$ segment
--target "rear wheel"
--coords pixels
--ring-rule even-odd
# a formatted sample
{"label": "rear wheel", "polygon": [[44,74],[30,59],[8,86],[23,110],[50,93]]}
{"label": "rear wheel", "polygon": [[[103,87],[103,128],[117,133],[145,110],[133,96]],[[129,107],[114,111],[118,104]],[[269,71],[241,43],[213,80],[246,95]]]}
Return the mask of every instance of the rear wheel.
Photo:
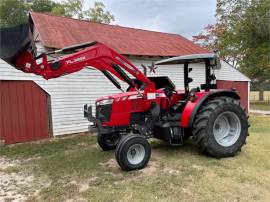
{"label": "rear wheel", "polygon": [[122,169],[123,170],[127,171],[141,169],[145,167],[146,167],[151,155],[151,149],[150,145],[147,140],[143,137],[138,135],[128,135],[121,139],[116,149],[116,154],[115,152],[116,159],[119,165]]}
{"label": "rear wheel", "polygon": [[234,156],[238,151],[241,151],[241,147],[245,144],[248,133],[248,124],[247,117],[245,111],[241,107],[239,101],[229,97],[221,97],[210,100],[201,107],[195,119],[192,130],[193,136],[196,142],[198,143],[201,150],[208,155],[219,158],[224,157]]}
{"label": "rear wheel", "polygon": [[111,150],[115,149],[117,145],[118,144],[121,137],[120,133],[114,132],[115,133],[110,133],[104,134],[98,133],[97,137],[97,141],[99,145],[104,151]]}

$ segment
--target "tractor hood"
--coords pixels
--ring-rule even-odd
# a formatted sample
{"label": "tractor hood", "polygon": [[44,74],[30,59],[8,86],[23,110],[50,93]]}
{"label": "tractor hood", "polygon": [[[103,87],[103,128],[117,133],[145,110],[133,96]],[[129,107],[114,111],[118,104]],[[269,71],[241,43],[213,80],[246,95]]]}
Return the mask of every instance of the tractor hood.
{"label": "tractor hood", "polygon": [[34,57],[36,54],[36,49],[33,38],[33,33],[31,27],[27,22],[26,24],[22,24],[14,27],[6,28],[0,28],[0,58],[2,59],[11,65],[15,67],[16,67],[16,62],[20,55],[27,51],[31,52]]}
{"label": "tractor hood", "polygon": [[104,100],[111,99],[115,100],[116,99],[127,98],[131,96],[137,96],[139,97],[138,93],[136,91],[132,91],[130,92],[120,93],[108,96],[98,98],[96,101],[97,102]]}

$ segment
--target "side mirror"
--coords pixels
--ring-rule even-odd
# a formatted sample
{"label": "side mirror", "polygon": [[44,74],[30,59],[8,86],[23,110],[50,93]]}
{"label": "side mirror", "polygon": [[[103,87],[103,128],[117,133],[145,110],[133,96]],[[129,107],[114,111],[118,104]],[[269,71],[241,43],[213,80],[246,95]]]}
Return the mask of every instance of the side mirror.
{"label": "side mirror", "polygon": [[209,80],[213,81],[216,80],[216,76],[213,74],[212,73],[209,77]]}
{"label": "side mirror", "polygon": [[88,116],[88,107],[86,103],[84,106],[84,118],[87,118]]}
{"label": "side mirror", "polygon": [[194,69],[190,68],[189,67],[188,72],[190,72]]}
{"label": "side mirror", "polygon": [[210,65],[214,70],[218,70],[221,69],[221,63],[218,55],[216,53],[214,57],[210,59]]}
{"label": "side mirror", "polygon": [[221,68],[221,63],[219,57],[216,57],[215,60],[215,65],[214,69],[220,70]]}
{"label": "side mirror", "polygon": [[193,82],[193,79],[189,77],[188,76],[187,82],[189,83]]}

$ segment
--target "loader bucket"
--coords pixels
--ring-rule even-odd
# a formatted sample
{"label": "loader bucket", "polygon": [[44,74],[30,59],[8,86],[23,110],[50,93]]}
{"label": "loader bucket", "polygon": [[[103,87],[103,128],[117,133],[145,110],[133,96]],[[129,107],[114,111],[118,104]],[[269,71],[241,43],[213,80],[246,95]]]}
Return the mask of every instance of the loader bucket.
{"label": "loader bucket", "polygon": [[22,24],[14,27],[6,28],[0,28],[0,58],[2,59],[11,65],[15,67],[16,67],[16,62],[20,55],[27,51],[31,51],[33,56],[35,56],[36,52],[36,48],[34,44],[33,35],[30,27],[28,23],[26,24]]}

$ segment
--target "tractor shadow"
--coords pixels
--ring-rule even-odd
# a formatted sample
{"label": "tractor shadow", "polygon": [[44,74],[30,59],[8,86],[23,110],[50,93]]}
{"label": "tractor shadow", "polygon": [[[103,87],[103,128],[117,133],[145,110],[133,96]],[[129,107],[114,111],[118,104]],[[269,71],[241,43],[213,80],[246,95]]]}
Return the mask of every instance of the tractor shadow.
{"label": "tractor shadow", "polygon": [[202,154],[199,149],[197,145],[191,140],[185,141],[184,142],[182,145],[171,145],[167,142],[160,140],[152,139],[154,140],[150,140],[151,147],[153,152],[155,151],[164,153],[165,154],[172,154],[176,152],[180,152],[183,154],[189,154],[200,155]]}
{"label": "tractor shadow", "polygon": [[160,140],[154,139],[150,139],[149,141],[151,145],[152,151],[152,158],[154,159],[158,159],[162,158],[171,159],[172,161],[183,160],[189,159],[198,162],[203,162],[207,164],[213,164],[217,165],[221,163],[220,159],[210,157],[205,154],[200,150],[198,145],[191,140],[184,141],[183,145],[172,146],[167,142]]}

